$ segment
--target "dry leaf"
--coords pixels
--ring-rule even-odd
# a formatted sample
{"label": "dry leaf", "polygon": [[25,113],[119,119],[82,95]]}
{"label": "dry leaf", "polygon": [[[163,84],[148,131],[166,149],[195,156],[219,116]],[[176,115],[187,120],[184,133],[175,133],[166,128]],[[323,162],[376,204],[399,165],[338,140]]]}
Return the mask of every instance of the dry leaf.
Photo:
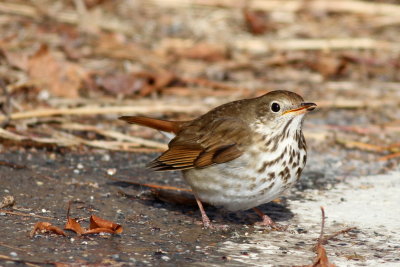
{"label": "dry leaf", "polygon": [[65,226],[66,231],[67,230],[71,230],[75,232],[79,235],[83,235],[103,233],[119,234],[122,233],[123,229],[121,225],[115,223],[101,218],[97,216],[93,215],[90,218],[90,225],[89,229],[86,229],[82,228],[80,224],[74,219],[70,218],[69,213],[70,215],[71,203],[70,201],[68,205],[67,216],[67,222]]}
{"label": "dry leaf", "polygon": [[38,86],[42,86],[50,91],[54,96],[74,98],[79,96],[79,90],[84,79],[86,79],[87,73],[78,65],[56,57],[53,53],[50,52],[47,46],[43,45],[29,60],[27,70],[29,75]]}
{"label": "dry leaf", "polygon": [[30,232],[30,236],[31,238],[35,236],[36,232],[41,231],[39,232],[46,233],[51,232],[56,234],[66,236],[66,235],[64,231],[48,222],[39,222],[35,224],[34,229]]}
{"label": "dry leaf", "polygon": [[245,9],[242,11],[248,28],[250,32],[256,35],[262,34],[266,32],[268,28],[267,26],[268,24],[267,18],[267,14],[263,11],[256,11]]}
{"label": "dry leaf", "polygon": [[106,220],[94,215],[93,214],[90,218],[90,230],[101,229],[107,229],[111,231],[111,233],[115,233],[119,234],[122,233],[123,229],[122,226],[113,222]]}
{"label": "dry leaf", "polygon": [[173,74],[167,71],[161,71],[158,73],[147,72],[143,71],[143,72],[110,75],[103,77],[97,78],[95,84],[107,92],[116,95],[131,95],[138,94],[144,96],[151,94],[153,92],[158,91],[169,85],[175,78]]}
{"label": "dry leaf", "polygon": [[18,52],[9,51],[9,50],[3,47],[2,47],[0,51],[5,57],[8,63],[9,64],[14,67],[18,68],[22,70],[26,70],[28,69],[29,57],[28,55],[24,53]]}
{"label": "dry leaf", "polygon": [[65,230],[69,230],[73,231],[79,235],[80,235],[84,234],[85,231],[81,226],[76,220],[76,219],[71,218],[67,217],[67,221],[65,226],[64,227]]}
{"label": "dry leaf", "polygon": [[314,267],[335,267],[336,265],[332,263],[330,263],[326,254],[326,251],[322,243],[320,242],[318,242],[316,250],[317,254],[317,256],[314,262],[311,266]]}

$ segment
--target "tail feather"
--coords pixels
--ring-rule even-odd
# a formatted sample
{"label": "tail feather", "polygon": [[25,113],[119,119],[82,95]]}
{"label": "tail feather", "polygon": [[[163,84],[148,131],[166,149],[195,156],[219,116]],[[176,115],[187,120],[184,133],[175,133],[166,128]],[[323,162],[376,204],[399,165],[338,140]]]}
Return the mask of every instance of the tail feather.
{"label": "tail feather", "polygon": [[156,119],[140,116],[123,116],[118,118],[132,124],[136,124],[148,127],[159,130],[160,131],[168,132],[176,134],[180,131],[182,127],[186,122],[184,121],[168,121],[164,120]]}

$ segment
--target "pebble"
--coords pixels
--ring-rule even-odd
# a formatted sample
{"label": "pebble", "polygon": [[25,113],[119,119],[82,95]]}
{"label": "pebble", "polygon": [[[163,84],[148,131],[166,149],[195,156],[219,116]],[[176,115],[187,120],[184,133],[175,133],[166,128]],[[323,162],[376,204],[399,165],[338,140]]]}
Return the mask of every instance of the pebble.
{"label": "pebble", "polygon": [[161,259],[165,261],[169,261],[170,259],[171,258],[165,255],[164,255],[160,257],[162,258]]}
{"label": "pebble", "polygon": [[109,168],[111,169],[107,169],[107,174],[111,176],[116,174],[117,171],[116,168]]}
{"label": "pebble", "polygon": [[110,161],[111,158],[109,154],[104,154],[101,159],[103,161]]}

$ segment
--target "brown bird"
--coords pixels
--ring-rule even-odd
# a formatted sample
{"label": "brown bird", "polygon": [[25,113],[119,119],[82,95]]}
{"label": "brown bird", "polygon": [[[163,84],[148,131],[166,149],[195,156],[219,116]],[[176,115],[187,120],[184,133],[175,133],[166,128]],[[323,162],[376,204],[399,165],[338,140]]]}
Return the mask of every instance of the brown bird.
{"label": "brown bird", "polygon": [[156,171],[182,170],[184,179],[191,187],[201,212],[204,227],[215,227],[210,221],[203,208],[202,201],[231,211],[246,210],[252,208],[262,217],[261,225],[278,226],[267,216],[255,207],[275,199],[298,180],[305,165],[307,157],[305,140],[302,131],[302,125],[305,113],[315,109],[316,103],[305,103],[302,97],[295,93],[287,91],[271,91],[263,96],[231,102],[217,107],[196,119],[188,121],[169,121],[137,116],[124,116],[119,118],[125,121],[149,127],[176,135],[169,143],[169,149],[148,165]]}

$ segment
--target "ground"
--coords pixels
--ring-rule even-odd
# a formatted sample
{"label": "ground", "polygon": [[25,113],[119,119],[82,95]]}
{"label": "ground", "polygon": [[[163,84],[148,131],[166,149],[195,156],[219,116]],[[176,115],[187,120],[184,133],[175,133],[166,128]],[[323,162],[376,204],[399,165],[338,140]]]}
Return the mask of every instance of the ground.
{"label": "ground", "polygon": [[[132,1],[83,0],[69,1],[21,1],[0,2],[0,26],[2,33],[0,40],[0,85],[3,93],[0,97],[0,204],[12,196],[14,203],[0,207],[0,266],[20,265],[41,266],[61,265],[204,266],[311,266],[316,256],[315,248],[321,227],[321,206],[326,214],[324,236],[334,235],[324,245],[329,261],[337,266],[400,266],[400,215],[398,206],[400,193],[399,140],[400,135],[399,44],[399,6],[396,1],[340,1],[341,5],[323,1],[258,1],[242,6],[226,1]],[[193,118],[220,104],[237,99],[257,96],[275,89],[295,91],[319,107],[305,119],[304,131],[308,146],[308,163],[298,184],[280,198],[259,208],[280,224],[288,226],[286,232],[253,225],[260,219],[253,211],[230,212],[210,206],[205,209],[213,222],[229,225],[227,231],[202,229],[200,213],[190,193],[161,187],[187,188],[179,172],[151,172],[145,165],[166,149],[166,139],[156,131],[126,124],[116,119],[121,115],[138,114],[162,118],[183,120]],[[47,233],[30,234],[35,224],[44,221],[64,229],[69,202],[71,205],[70,216],[79,220],[87,228],[92,214],[122,225],[123,233],[80,236],[70,231],[64,236]]]}

